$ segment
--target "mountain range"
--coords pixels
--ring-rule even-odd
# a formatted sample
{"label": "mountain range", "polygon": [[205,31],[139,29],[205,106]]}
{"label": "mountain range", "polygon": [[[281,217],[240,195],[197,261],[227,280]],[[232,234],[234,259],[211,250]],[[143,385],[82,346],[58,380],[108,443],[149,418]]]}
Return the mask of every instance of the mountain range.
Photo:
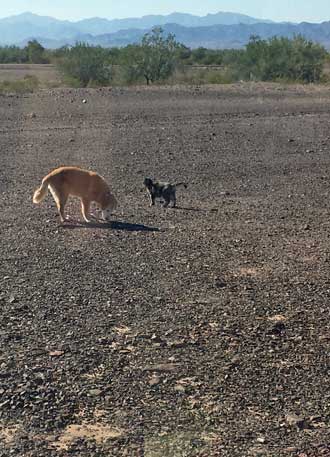
{"label": "mountain range", "polygon": [[256,35],[266,39],[276,35],[290,37],[301,33],[307,38],[320,43],[330,49],[330,21],[317,24],[303,22],[299,24],[289,23],[276,23],[269,20],[254,18],[246,15],[227,12],[220,12],[215,14],[209,14],[205,16],[195,16],[191,14],[179,13],[174,13],[164,16],[151,15],[138,18],[118,19],[110,20],[102,18],[94,18],[86,19],[75,22],[27,13],[0,19],[0,45],[13,45],[24,46],[30,39],[36,39],[47,48],[55,48],[65,45],[71,45],[78,41],[107,47],[114,46],[123,46],[140,41],[143,35],[155,26],[161,26],[166,33],[173,33],[178,41],[192,48],[203,46],[209,48],[241,48],[248,42],[251,35]]}

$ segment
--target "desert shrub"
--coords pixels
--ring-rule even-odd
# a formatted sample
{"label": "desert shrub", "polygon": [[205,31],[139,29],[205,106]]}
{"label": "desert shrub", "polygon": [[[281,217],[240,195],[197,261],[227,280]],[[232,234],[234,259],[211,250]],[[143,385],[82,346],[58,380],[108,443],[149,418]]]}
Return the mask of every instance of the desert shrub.
{"label": "desert shrub", "polygon": [[24,63],[28,61],[28,57],[26,51],[26,49],[19,48],[18,46],[3,46],[5,47],[0,47],[0,63],[2,64],[13,63]]}
{"label": "desert shrub", "polygon": [[199,68],[195,66],[193,67],[188,66],[182,67],[181,65],[167,81],[170,84],[186,84],[191,85],[214,84],[228,84],[233,83],[237,81],[237,76],[230,68],[226,67],[222,67],[217,69],[204,67]]}
{"label": "desert shrub", "polygon": [[4,46],[0,47],[0,63],[6,64],[7,63],[32,63],[38,64],[49,63],[49,57],[50,53],[36,40],[32,40],[23,48],[16,46]]}
{"label": "desert shrub", "polygon": [[76,81],[80,84],[78,85],[85,87],[91,84],[98,85],[106,85],[111,81],[112,73],[107,51],[103,48],[98,46],[97,47],[88,45],[83,43],[77,43],[74,47],[65,49],[62,57],[58,58],[57,65],[67,80]]}
{"label": "desert shrub", "polygon": [[305,82],[315,82],[320,81],[327,51],[320,45],[307,40],[300,36],[291,39],[280,37],[274,37],[268,40],[263,40],[258,37],[251,37],[250,41],[246,47],[245,53],[241,57],[237,64],[243,79],[249,79],[267,81],[285,80]]}
{"label": "desert shrub", "polygon": [[208,48],[200,47],[192,50],[190,55],[189,60],[191,64],[206,65],[223,65],[224,50],[206,49]]}
{"label": "desert shrub", "polygon": [[229,68],[225,68],[221,71],[212,71],[212,70],[207,72],[206,77],[205,79],[207,84],[228,84],[236,82],[237,80],[236,76],[233,71]]}

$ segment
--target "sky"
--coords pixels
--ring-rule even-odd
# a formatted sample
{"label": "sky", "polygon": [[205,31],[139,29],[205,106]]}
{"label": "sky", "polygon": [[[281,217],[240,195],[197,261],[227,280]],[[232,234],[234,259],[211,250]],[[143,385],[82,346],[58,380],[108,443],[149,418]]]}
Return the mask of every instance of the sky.
{"label": "sky", "polygon": [[150,14],[169,14],[174,11],[188,13],[203,16],[209,13],[215,13],[221,11],[236,12],[259,18],[270,19],[276,21],[283,21],[300,22],[304,21],[313,22],[330,21],[330,0],[211,0],[111,0],[12,0],[8,1],[0,0],[0,18],[29,11],[36,14],[51,16],[60,19],[76,20],[96,16],[111,19],[133,17],[139,17]]}

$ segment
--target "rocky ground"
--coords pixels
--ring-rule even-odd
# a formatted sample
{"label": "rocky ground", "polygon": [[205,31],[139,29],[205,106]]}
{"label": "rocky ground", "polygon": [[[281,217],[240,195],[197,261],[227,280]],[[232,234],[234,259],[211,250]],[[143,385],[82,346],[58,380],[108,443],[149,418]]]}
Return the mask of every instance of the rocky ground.
{"label": "rocky ground", "polygon": [[[49,457],[56,456],[203,457],[282,456],[311,457],[330,456],[330,416],[329,363],[330,333],[329,310],[330,213],[329,192],[330,91],[326,88],[251,84],[220,87],[47,90],[26,96],[1,96],[0,101],[0,235],[0,456]],[[38,206],[32,204],[32,194],[44,175],[56,166],[68,164],[94,169],[106,177],[120,203],[111,224],[85,225],[75,222],[61,226],[51,196]],[[187,182],[188,190],[178,190],[178,209],[150,208],[142,183],[145,176]],[[80,219],[78,202],[72,199],[67,209],[70,215]]]}

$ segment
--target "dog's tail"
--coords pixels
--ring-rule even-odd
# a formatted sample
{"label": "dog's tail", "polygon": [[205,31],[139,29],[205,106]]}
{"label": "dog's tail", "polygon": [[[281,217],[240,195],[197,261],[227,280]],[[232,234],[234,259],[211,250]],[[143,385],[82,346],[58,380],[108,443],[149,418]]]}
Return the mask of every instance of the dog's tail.
{"label": "dog's tail", "polygon": [[48,189],[48,176],[46,176],[42,181],[42,183],[40,187],[35,191],[33,197],[33,201],[35,204],[39,204],[45,197],[47,193]]}
{"label": "dog's tail", "polygon": [[188,187],[186,183],[182,182],[178,183],[176,183],[175,186],[176,188],[180,186],[184,186],[184,188],[187,188]]}

